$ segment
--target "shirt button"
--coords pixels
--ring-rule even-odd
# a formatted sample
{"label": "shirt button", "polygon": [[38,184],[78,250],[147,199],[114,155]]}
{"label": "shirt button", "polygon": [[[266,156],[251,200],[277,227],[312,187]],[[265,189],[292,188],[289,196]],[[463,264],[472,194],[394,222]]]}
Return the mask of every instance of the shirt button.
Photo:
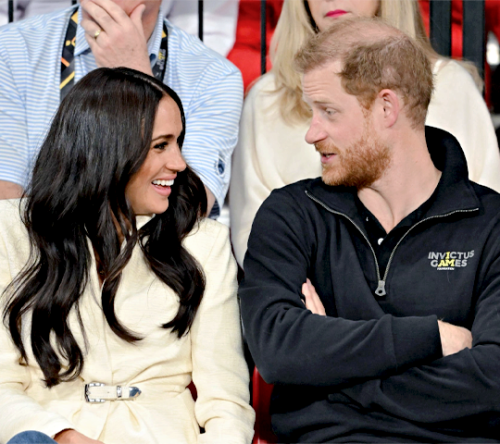
{"label": "shirt button", "polygon": [[370,221],[369,220],[369,217],[366,217],[366,222]]}
{"label": "shirt button", "polygon": [[378,245],[381,245],[384,239],[385,238],[379,238],[377,242],[378,242]]}

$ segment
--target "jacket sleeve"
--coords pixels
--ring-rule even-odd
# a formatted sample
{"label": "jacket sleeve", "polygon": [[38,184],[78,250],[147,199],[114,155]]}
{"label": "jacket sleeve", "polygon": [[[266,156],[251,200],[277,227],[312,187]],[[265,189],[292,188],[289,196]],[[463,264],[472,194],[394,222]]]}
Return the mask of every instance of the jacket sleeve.
{"label": "jacket sleeve", "polygon": [[412,421],[427,423],[445,422],[485,413],[499,412],[500,384],[499,372],[500,364],[500,250],[498,246],[498,238],[500,231],[497,227],[494,235],[490,235],[489,244],[490,248],[486,248],[481,257],[483,267],[478,272],[476,279],[478,283],[475,316],[471,330],[473,337],[473,347],[437,360],[429,364],[412,368],[400,374],[383,379],[376,379],[342,390],[342,394],[364,407],[376,410],[383,410],[393,415]]}
{"label": "jacket sleeve", "polygon": [[[390,315],[383,315],[378,319],[356,321],[335,317],[325,317],[317,315],[306,309],[301,299],[301,288],[314,264],[317,245],[316,236],[327,236],[310,216],[314,210],[309,206],[307,213],[303,208],[310,204],[304,196],[296,196],[290,190],[298,189],[289,187],[272,193],[259,210],[254,223],[245,260],[245,277],[240,289],[240,294],[245,335],[259,371],[268,383],[295,384],[315,386],[335,386],[354,382],[364,378],[375,378],[393,374],[401,367],[430,361],[442,356],[436,316],[396,318]],[[406,341],[398,342],[399,337],[405,337]],[[320,289],[323,294],[328,289]]]}
{"label": "jacket sleeve", "polygon": [[197,389],[197,399],[195,405],[195,412],[198,422],[206,431],[199,436],[198,444],[250,444],[253,434],[254,412],[249,403],[249,375],[243,352],[240,317],[237,299],[236,265],[231,252],[227,228],[217,224],[219,231],[211,252],[203,264],[206,281],[206,289],[191,331],[192,345],[193,381]]}
{"label": "jacket sleeve", "polygon": [[[15,435],[23,431],[32,430],[41,432],[52,436],[65,429],[74,427],[69,421],[57,414],[47,411],[24,392],[32,383],[28,366],[19,364],[20,355],[12,340],[9,332],[2,319],[0,326],[0,422],[0,442],[5,443]],[[18,229],[5,231],[5,222],[10,215],[15,221],[16,213],[6,210],[8,203],[18,201],[4,201],[1,209],[4,213],[0,221],[0,309],[3,316],[6,299],[4,291],[22,266],[17,259],[20,255],[20,250],[30,251],[26,248],[25,233]],[[22,223],[17,220],[19,227]]]}

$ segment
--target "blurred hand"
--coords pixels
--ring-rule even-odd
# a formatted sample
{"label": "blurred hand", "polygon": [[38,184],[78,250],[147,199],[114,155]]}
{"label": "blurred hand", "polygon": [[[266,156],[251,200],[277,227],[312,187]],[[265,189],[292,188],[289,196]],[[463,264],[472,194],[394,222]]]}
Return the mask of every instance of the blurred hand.
{"label": "blurred hand", "polygon": [[[144,4],[139,4],[128,16],[123,9],[111,0],[86,0],[81,3],[82,8],[88,15],[81,21],[81,25],[86,31],[85,35],[96,61],[98,67],[117,67],[121,66],[136,69],[152,76],[152,71],[148,52],[147,41],[143,27],[142,18],[145,8]],[[95,37],[97,31],[99,36]]]}
{"label": "blurred hand", "polygon": [[441,339],[443,356],[447,356],[452,354],[457,353],[466,348],[472,348],[472,335],[470,331],[463,327],[453,325],[443,321],[438,320],[439,331]]}
{"label": "blurred hand", "polygon": [[312,313],[324,316],[327,316],[323,305],[314,287],[308,278],[306,282],[302,286],[302,293],[305,297],[305,304],[306,308],[310,310]]}
{"label": "blurred hand", "polygon": [[54,439],[57,443],[62,444],[105,444],[100,441],[93,440],[78,432],[72,429],[67,429],[55,435]]}

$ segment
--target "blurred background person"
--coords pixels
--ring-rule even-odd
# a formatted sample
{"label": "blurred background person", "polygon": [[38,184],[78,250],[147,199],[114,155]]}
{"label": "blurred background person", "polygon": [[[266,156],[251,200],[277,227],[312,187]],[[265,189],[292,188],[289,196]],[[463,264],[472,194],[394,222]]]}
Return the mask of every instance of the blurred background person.
{"label": "blurred background person", "polygon": [[[238,12],[238,0],[204,0],[204,35],[203,42],[210,48],[222,55],[226,56],[234,45]],[[192,35],[198,36],[198,2],[194,0],[162,0],[162,9],[166,17],[170,22]],[[14,17],[15,21],[36,15],[49,13],[57,10],[66,8],[71,5],[71,0],[14,0]],[[0,0],[0,26],[8,23],[8,0]]]}
{"label": "blurred background person", "polygon": [[[261,17],[261,5],[260,1],[252,0],[240,0],[235,44],[228,55],[228,59],[236,65],[242,73],[245,92],[247,92],[253,81],[261,75],[261,39],[260,35]],[[266,49],[269,49],[272,37],[282,9],[283,0],[266,0]],[[272,65],[270,60],[266,53],[266,71],[270,70]]]}

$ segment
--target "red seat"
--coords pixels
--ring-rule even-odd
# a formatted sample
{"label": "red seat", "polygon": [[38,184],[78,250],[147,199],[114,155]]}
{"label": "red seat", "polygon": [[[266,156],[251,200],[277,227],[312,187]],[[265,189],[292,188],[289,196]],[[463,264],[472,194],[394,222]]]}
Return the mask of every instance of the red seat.
{"label": "red seat", "polygon": [[253,440],[253,444],[260,444],[277,443],[278,441],[276,436],[272,430],[271,425],[270,410],[269,412],[271,393],[274,385],[267,384],[260,375],[256,367],[255,366],[252,378],[252,401],[253,407],[256,413],[255,434]]}

